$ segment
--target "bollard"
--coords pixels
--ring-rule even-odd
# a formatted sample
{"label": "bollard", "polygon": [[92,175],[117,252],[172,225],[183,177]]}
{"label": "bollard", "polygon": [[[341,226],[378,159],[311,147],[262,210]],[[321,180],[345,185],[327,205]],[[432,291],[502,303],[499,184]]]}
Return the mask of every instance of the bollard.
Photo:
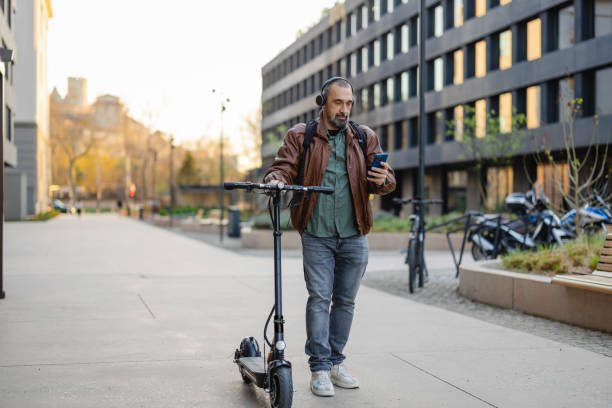
{"label": "bollard", "polygon": [[140,207],[139,210],[139,220],[143,220],[144,218],[144,208]]}
{"label": "bollard", "polygon": [[234,238],[239,238],[241,234],[240,227],[240,210],[234,206],[229,207],[229,219],[228,236]]}

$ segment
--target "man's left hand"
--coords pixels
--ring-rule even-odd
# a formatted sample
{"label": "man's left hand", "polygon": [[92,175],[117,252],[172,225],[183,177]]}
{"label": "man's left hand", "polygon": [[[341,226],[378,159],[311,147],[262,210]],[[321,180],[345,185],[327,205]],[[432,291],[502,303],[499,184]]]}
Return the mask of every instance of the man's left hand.
{"label": "man's left hand", "polygon": [[388,164],[385,162],[381,162],[382,168],[375,167],[371,167],[371,168],[368,172],[368,180],[375,183],[376,185],[381,186],[385,183],[388,173]]}

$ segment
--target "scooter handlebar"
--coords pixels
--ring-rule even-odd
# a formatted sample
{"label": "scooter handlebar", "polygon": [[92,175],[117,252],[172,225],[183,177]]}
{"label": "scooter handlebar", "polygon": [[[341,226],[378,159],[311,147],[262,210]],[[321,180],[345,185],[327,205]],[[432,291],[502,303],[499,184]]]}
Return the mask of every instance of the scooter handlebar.
{"label": "scooter handlebar", "polygon": [[282,191],[292,191],[313,192],[325,194],[330,194],[334,193],[334,188],[329,187],[311,186],[287,185],[283,183],[273,184],[269,184],[246,182],[224,182],[224,190],[245,189],[249,191],[253,189],[269,191],[273,190]]}

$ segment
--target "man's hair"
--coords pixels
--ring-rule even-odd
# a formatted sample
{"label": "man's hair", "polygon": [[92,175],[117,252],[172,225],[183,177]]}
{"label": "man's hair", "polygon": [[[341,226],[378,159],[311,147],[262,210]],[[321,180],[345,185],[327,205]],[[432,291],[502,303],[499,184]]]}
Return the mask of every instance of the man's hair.
{"label": "man's hair", "polygon": [[322,93],[326,97],[328,96],[330,88],[334,85],[337,85],[346,88],[350,88],[352,93],[354,93],[353,90],[352,86],[346,79],[342,78],[339,78],[329,83],[323,88]]}

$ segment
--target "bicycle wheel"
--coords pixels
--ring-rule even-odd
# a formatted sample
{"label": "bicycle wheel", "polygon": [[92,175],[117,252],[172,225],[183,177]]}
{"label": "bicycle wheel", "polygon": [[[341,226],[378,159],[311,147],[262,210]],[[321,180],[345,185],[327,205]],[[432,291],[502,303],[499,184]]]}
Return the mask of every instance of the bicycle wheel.
{"label": "bicycle wheel", "polygon": [[292,404],[293,391],[291,370],[287,367],[282,366],[276,369],[272,374],[270,386],[270,401],[272,408],[290,408]]}
{"label": "bicycle wheel", "polygon": [[417,256],[416,251],[416,244],[415,240],[410,240],[408,248],[408,267],[409,275],[408,273],[409,289],[410,293],[414,293],[414,290],[417,284],[417,279],[418,273],[417,269],[418,267],[418,263],[416,260]]}

